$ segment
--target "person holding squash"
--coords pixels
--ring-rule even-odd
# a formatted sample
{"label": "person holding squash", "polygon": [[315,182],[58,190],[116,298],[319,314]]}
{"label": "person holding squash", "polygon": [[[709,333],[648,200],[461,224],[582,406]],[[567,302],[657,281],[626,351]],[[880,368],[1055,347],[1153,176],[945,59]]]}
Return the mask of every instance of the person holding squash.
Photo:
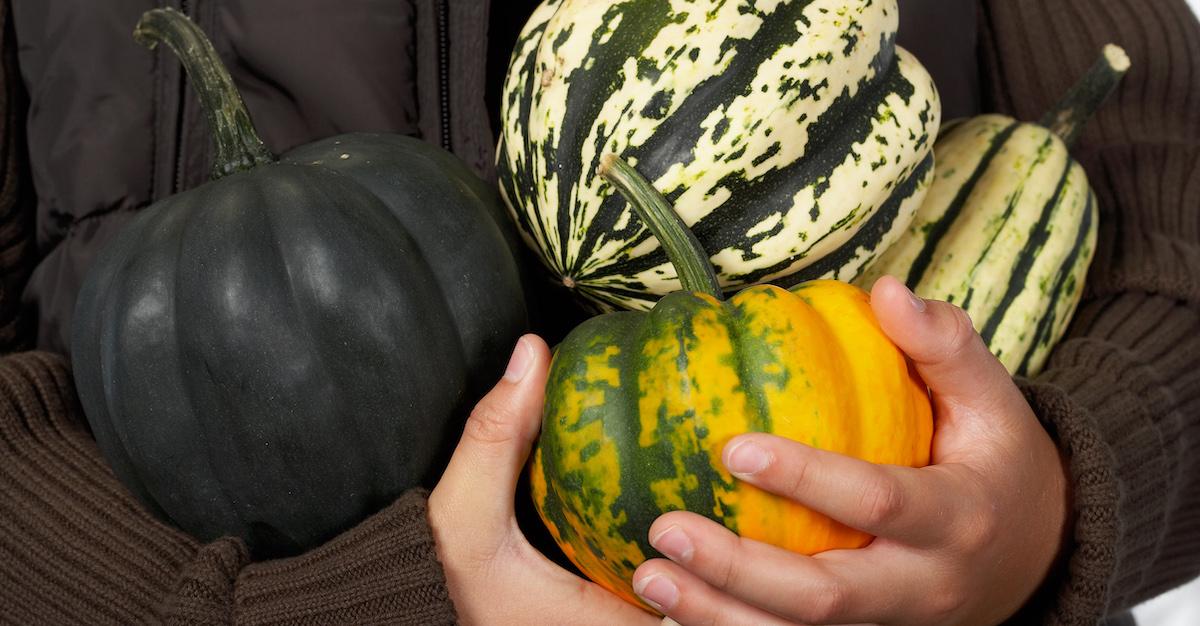
{"label": "person holding squash", "polygon": [[662,515],[649,530],[652,545],[669,559],[646,562],[634,575],[634,589],[653,606],[683,624],[841,624],[845,623],[916,624],[997,624],[1028,603],[1056,565],[1069,529],[1067,466],[1003,365],[990,353],[962,310],[947,303],[918,299],[897,280],[884,277],[874,287],[870,302],[883,329],[910,358],[932,393],[937,421],[930,467],[919,469],[871,464],[770,435],[754,434],[735,438],[724,447],[724,464],[737,478],[800,503],[877,538],[864,549],[829,551],[810,558],[757,542],[741,540],[719,525],[695,514],[679,512]]}
{"label": "person holding squash", "polygon": [[[1200,85],[1193,77],[1200,27],[1183,0],[982,0],[978,3],[902,0],[908,46],[931,67],[944,96],[969,115],[978,103],[1033,120],[1109,40],[1126,47],[1135,65],[1119,95],[1077,146],[1102,206],[1100,247],[1076,321],[1040,376],[1013,384],[957,309],[913,298],[891,279],[876,284],[871,304],[886,333],[911,357],[935,395],[937,427],[932,467],[908,472],[868,466],[757,434],[737,439],[726,448],[726,464],[742,479],[819,510],[881,538],[858,553],[804,559],[740,542],[693,515],[669,514],[652,527],[650,541],[669,559],[642,564],[634,588],[678,623],[1057,623],[1129,623],[1128,606],[1196,576],[1197,550],[1200,334],[1200,237],[1188,191],[1200,159],[1200,128],[1193,112]],[[22,623],[221,623],[302,622],[651,624],[659,621],[551,563],[528,544],[515,520],[513,493],[538,425],[550,351],[536,336],[519,340],[503,378],[474,410],[449,466],[432,492],[410,491],[351,530],[296,558],[252,562],[243,542],[229,538],[203,543],[155,519],[112,477],[80,415],[64,350],[80,276],[99,248],[140,208],[205,180],[209,160],[195,103],[184,95],[179,74],[129,42],[129,28],[152,3],[143,1],[8,0],[0,5],[3,40],[3,180],[0,186],[0,346],[0,598],[6,620]],[[486,179],[493,176],[485,92],[487,63],[504,66],[504,42],[485,63],[487,0],[394,3],[300,1],[288,3],[169,1],[198,19],[228,59],[267,144],[276,152],[353,128],[417,135],[451,150]],[[522,23],[533,3],[492,14],[495,43],[509,18]],[[538,328],[547,334],[563,313],[542,311]]]}

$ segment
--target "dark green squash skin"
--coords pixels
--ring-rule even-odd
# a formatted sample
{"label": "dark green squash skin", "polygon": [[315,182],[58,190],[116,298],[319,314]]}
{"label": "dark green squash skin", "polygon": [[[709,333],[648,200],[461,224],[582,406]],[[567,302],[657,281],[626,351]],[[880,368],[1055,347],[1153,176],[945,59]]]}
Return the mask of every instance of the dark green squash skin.
{"label": "dark green squash skin", "polygon": [[321,543],[395,499],[403,491],[437,476],[471,405],[498,378],[513,344],[528,323],[511,241],[502,230],[498,197],[451,154],[414,139],[381,135],[345,135],[299,148],[274,163],[224,177],[146,208],[103,251],[88,274],[77,301],[71,356],[80,399],[101,449],[120,480],[150,509],[204,541],[231,534],[245,540],[256,557],[291,555]]}

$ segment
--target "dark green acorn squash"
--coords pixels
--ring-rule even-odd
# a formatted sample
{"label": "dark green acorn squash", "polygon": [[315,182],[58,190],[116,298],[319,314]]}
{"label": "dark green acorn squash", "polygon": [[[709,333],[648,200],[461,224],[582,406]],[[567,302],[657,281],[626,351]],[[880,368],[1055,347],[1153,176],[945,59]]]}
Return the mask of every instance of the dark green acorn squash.
{"label": "dark green acorn squash", "polygon": [[258,557],[294,554],[318,544],[392,501],[400,492],[436,477],[470,406],[502,371],[508,352],[528,322],[516,261],[502,226],[498,196],[449,153],[414,139],[384,135],[344,135],[299,148],[275,160],[258,139],[239,95],[209,42],[195,25],[175,11],[151,10],[135,31],[143,43],[165,42],[180,56],[208,112],[219,152],[213,181],[147,208],[105,248],[89,272],[77,301],[72,343],[73,365],[80,398],[101,450],[122,482],[151,510],[204,541],[229,534],[243,538]]}

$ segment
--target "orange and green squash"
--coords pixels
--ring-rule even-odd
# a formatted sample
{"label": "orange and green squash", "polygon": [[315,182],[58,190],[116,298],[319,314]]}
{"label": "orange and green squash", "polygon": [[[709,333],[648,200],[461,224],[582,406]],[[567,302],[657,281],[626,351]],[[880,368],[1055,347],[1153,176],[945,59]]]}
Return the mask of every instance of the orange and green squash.
{"label": "orange and green squash", "polygon": [[750,431],[767,432],[876,463],[923,467],[929,460],[932,431],[931,409],[926,387],[875,321],[866,292],[845,283],[825,280],[804,283],[789,291],[773,286],[755,286],[723,300],[715,275],[699,243],[662,196],[629,165],[609,155],[604,161],[605,178],[618,188],[667,251],[686,290],[667,295],[649,312],[620,312],[596,317],[579,326],[556,349],[547,386],[542,431],[531,468],[531,487],[536,509],[567,557],[591,579],[633,603],[639,603],[629,583],[636,566],[658,554],[648,545],[647,530],[659,514],[682,509],[709,516],[742,536],[808,554],[835,548],[863,547],[872,538],[810,510],[733,478],[720,463],[722,446],[734,436]]}

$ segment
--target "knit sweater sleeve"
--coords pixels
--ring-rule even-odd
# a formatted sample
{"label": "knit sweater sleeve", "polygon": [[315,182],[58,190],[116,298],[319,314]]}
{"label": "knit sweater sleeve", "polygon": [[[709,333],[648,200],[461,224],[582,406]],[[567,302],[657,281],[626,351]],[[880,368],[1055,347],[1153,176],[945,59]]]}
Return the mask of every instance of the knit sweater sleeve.
{"label": "knit sweater sleeve", "polygon": [[251,563],[242,542],[226,538],[204,545],[153,518],[121,487],[105,464],[83,421],[64,359],[45,353],[24,353],[0,359],[0,606],[6,607],[2,622],[59,624],[129,624],[153,622],[172,624],[245,624],[328,623],[451,624],[456,618],[425,516],[426,494],[412,490],[387,508],[323,546],[293,559]]}
{"label": "knit sweater sleeve", "polygon": [[1029,400],[1058,441],[1069,463],[1073,487],[1075,523],[1062,574],[1048,581],[1051,600],[1037,610],[1043,623],[1089,624],[1189,580],[1200,573],[1200,114],[1200,25],[1183,0],[987,0],[983,3],[982,52],[985,91],[991,107],[1023,119],[1038,119],[1110,41],[1125,47],[1134,64],[1121,89],[1089,128],[1075,152],[1088,173],[1101,205],[1101,235],[1085,298],[1067,335],[1040,376],[1021,383]]}

